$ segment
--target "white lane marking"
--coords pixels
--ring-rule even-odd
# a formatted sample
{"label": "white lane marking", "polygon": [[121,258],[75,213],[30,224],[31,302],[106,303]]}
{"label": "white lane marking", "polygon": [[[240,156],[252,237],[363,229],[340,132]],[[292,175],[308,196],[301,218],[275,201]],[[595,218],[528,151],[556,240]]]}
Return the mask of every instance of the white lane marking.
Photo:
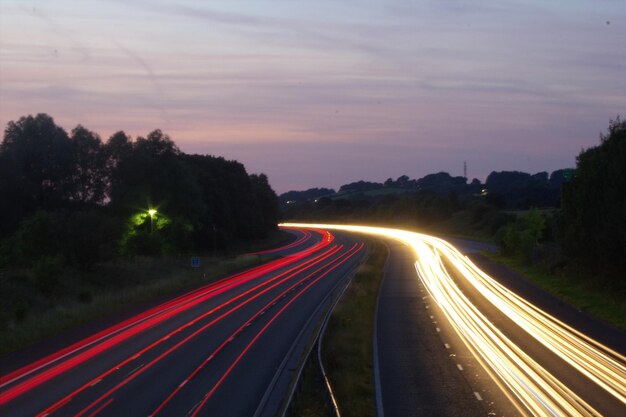
{"label": "white lane marking", "polygon": [[439,332],[441,331],[439,327],[436,327],[436,331]]}
{"label": "white lane marking", "polygon": [[450,345],[446,343],[444,345],[446,349],[450,349]]}
{"label": "white lane marking", "polygon": [[125,378],[133,374],[145,365],[143,364],[141,364],[135,368],[131,371],[125,375]]}
{"label": "white lane marking", "polygon": [[462,365],[458,364],[457,363],[457,368],[461,371],[463,371],[463,369]]}
{"label": "white lane marking", "polygon": [[478,401],[482,401],[483,400],[481,396],[478,392],[474,392],[474,394],[476,397]]}

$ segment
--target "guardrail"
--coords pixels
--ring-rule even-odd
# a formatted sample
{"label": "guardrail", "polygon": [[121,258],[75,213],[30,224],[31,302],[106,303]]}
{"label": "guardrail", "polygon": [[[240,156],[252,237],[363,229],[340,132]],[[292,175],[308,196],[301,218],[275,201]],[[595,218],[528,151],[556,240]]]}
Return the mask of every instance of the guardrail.
{"label": "guardrail", "polygon": [[[298,369],[291,388],[281,411],[277,416],[280,417],[298,417],[293,414],[292,406],[300,391],[303,372],[307,364],[312,360],[311,354],[314,348],[316,349],[317,363],[319,372],[320,381],[323,385],[329,417],[340,417],[340,411],[329,380],[324,368],[322,358],[322,345],[325,332],[329,321],[336,306],[343,296],[350,284],[356,272],[356,266],[348,277],[326,312],[325,316],[314,340],[303,359]],[[366,259],[369,255],[369,248],[364,257]]]}

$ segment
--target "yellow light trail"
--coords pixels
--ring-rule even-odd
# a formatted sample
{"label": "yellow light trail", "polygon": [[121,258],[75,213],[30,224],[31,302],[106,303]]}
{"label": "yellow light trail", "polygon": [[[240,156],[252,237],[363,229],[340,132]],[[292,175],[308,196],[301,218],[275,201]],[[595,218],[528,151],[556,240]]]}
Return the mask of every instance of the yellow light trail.
{"label": "yellow light trail", "polygon": [[579,332],[520,297],[483,272],[448,242],[435,237],[403,230],[365,226],[287,223],[282,226],[333,229],[361,233],[394,239],[411,247],[415,254],[415,268],[419,278],[468,348],[523,415],[544,416],[598,416],[598,412],[544,368],[507,337],[480,312],[463,293],[449,274],[444,264],[449,263],[485,298],[531,337],[579,371],[600,387],[626,405],[626,357]]}

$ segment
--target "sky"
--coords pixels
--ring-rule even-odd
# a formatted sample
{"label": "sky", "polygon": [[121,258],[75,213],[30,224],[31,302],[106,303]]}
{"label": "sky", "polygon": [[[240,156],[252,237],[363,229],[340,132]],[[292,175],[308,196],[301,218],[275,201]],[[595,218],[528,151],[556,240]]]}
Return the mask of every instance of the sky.
{"label": "sky", "polygon": [[415,179],[440,170],[463,176],[463,161],[467,161],[467,177],[484,180],[491,171],[516,170],[534,173],[575,166],[575,158],[582,149],[597,145],[611,118],[626,117],[626,2],[622,0],[243,0],[209,1],[183,0],[0,0],[0,126],[29,114],[46,113],[68,131],[80,124],[98,133],[104,140],[120,129],[136,138],[158,128],[170,136],[183,152],[215,155],[243,162],[250,173],[265,173],[278,193],[315,187],[333,187],[358,180],[381,181],[405,175]]}

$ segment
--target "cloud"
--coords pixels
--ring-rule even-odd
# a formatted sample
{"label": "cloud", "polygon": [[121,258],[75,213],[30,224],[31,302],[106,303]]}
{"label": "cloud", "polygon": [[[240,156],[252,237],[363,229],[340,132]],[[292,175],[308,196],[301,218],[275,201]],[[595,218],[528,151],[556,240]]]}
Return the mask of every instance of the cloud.
{"label": "cloud", "polygon": [[122,129],[135,136],[161,127],[183,148],[241,158],[251,170],[266,171],[280,190],[290,185],[336,185],[356,179],[382,180],[390,176],[426,174],[428,170],[454,170],[466,159],[477,173],[508,164],[522,170],[544,164],[546,170],[559,168],[558,164],[569,162],[582,146],[592,146],[610,118],[626,107],[623,75],[626,64],[626,13],[617,2],[603,2],[592,7],[583,2],[497,1],[390,1],[345,0],[295,1],[187,1],[108,0],[88,3],[63,0],[38,3],[44,13],[33,17],[30,9],[12,8],[0,28],[2,72],[0,76],[1,123],[35,111],[48,112],[67,128],[82,123],[104,136]]}

